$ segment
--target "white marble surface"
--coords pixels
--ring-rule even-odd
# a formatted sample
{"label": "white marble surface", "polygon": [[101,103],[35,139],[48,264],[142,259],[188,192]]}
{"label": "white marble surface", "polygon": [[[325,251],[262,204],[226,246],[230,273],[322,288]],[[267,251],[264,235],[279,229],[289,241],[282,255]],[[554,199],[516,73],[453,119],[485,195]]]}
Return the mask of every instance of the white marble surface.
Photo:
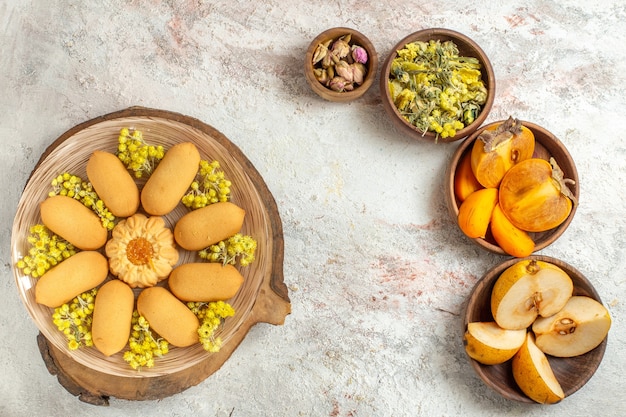
{"label": "white marble surface", "polygon": [[[0,2],[0,90],[0,164],[4,194],[1,200],[2,280],[0,318],[0,415],[5,416],[303,416],[540,416],[626,415],[622,381],[626,370],[626,260],[626,212],[626,143],[621,134],[626,113],[625,78],[626,8],[621,0],[594,2],[578,0],[512,2],[452,0],[417,2],[316,1],[305,4],[294,1],[4,0]],[[135,105],[174,111],[198,118],[219,130],[243,150],[266,181],[277,202],[283,222],[285,242],[285,281],[291,291],[292,311],[283,326],[255,325],[228,362],[210,378],[182,393],[157,401],[128,401],[111,398],[108,408],[85,404],[66,391],[46,369],[36,346],[37,331],[16,291],[10,256],[11,226],[21,191],[40,154],[53,140],[78,123]],[[519,404],[502,399],[473,374],[462,347],[459,315],[465,298],[481,275],[503,258],[483,252],[463,237],[445,210],[441,183],[447,161],[456,146],[412,141],[396,131],[384,113],[377,84],[357,102],[333,105],[312,94],[302,74],[304,52],[311,38],[333,26],[350,26],[369,36],[383,61],[396,41],[415,30],[441,26],[463,32],[478,42],[491,58],[497,81],[496,100],[488,121],[501,120],[511,115],[546,127],[565,143],[577,164],[582,195],[576,217],[561,239],[541,252],[564,260],[587,274],[613,315],[613,325],[603,363],[587,385],[557,406]]]}

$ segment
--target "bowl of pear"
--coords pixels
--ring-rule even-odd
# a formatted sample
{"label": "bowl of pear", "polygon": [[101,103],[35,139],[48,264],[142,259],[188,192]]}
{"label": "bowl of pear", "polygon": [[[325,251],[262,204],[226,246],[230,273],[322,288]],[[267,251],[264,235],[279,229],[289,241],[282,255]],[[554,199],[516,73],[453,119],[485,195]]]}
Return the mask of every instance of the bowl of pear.
{"label": "bowl of pear", "polygon": [[578,270],[565,262],[549,256],[534,255],[522,259],[512,258],[493,267],[475,285],[464,307],[462,337],[466,354],[474,371],[486,385],[506,399],[526,403],[554,404],[562,401],[584,386],[596,372],[603,358],[611,325],[611,316],[591,282]]}

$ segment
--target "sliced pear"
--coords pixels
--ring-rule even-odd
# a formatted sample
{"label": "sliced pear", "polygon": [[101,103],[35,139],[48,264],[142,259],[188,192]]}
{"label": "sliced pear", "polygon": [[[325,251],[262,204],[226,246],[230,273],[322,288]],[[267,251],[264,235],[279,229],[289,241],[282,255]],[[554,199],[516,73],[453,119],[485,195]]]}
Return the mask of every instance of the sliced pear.
{"label": "sliced pear", "polygon": [[494,322],[472,322],[468,324],[464,339],[464,343],[467,354],[473,359],[485,365],[493,365],[505,362],[512,358],[525,341],[526,335],[526,330],[507,330],[500,327]]}
{"label": "sliced pear", "polygon": [[536,345],[546,354],[559,357],[569,357],[581,355],[597,347],[606,337],[611,326],[611,320],[608,310],[599,302],[587,296],[572,296],[562,310],[552,316],[538,319],[533,324],[532,329],[536,337]]}
{"label": "sliced pear", "polygon": [[492,315],[500,327],[513,330],[528,328],[538,316],[547,317],[557,313],[572,295],[573,289],[573,282],[567,273],[552,263],[536,260],[520,260],[505,270],[497,280],[492,291],[491,302]]}
{"label": "sliced pear", "polygon": [[520,349],[514,356],[512,362],[512,369],[514,378],[517,384],[524,394],[533,400],[539,403],[548,404],[559,402],[565,397],[562,387],[556,378],[545,354],[536,346],[532,332],[528,332],[525,341]]}

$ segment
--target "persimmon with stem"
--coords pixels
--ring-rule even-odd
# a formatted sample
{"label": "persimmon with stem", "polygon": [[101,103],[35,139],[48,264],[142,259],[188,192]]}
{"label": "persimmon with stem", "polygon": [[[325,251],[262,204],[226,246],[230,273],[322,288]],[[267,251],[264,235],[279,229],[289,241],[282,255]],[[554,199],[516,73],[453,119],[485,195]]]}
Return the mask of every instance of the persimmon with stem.
{"label": "persimmon with stem", "polygon": [[478,182],[487,188],[498,187],[504,176],[513,166],[532,157],[535,146],[535,140],[533,132],[522,124],[519,120],[511,118],[502,123],[489,126],[478,136],[473,145],[471,155],[471,162],[472,170]]}
{"label": "persimmon with stem", "polygon": [[537,158],[532,158],[521,162],[509,170],[503,179],[499,188],[499,204],[507,218],[517,227],[528,232],[541,232],[555,228],[565,221],[571,212],[576,199],[569,187],[574,181],[566,178],[554,158],[550,158],[550,162]]}

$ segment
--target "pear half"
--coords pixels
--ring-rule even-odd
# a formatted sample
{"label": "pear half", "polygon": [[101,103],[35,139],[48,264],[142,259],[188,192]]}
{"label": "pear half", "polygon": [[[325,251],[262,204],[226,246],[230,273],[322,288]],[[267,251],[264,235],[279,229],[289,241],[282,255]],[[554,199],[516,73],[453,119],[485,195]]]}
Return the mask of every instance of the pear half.
{"label": "pear half", "polygon": [[551,263],[532,259],[519,261],[508,268],[499,276],[493,287],[491,298],[491,309],[494,320],[500,327],[511,330],[528,328],[538,316],[547,317],[557,313],[566,303],[572,295],[573,289],[573,282],[567,273],[557,266]]}
{"label": "pear half", "polygon": [[588,352],[598,346],[606,337],[611,326],[611,320],[608,310],[599,302],[587,296],[572,296],[562,310],[550,317],[538,318],[533,324],[532,329],[536,337],[536,345],[546,354],[559,357],[569,357],[581,355]]}
{"label": "pear half", "polygon": [[525,341],[520,349],[514,356],[512,362],[512,370],[515,381],[524,394],[536,402],[546,404],[551,404],[561,401],[565,396],[564,392],[560,384],[556,378],[545,354],[536,346],[532,332],[528,332]]}
{"label": "pear half", "polygon": [[493,365],[505,362],[512,358],[524,342],[526,337],[526,329],[520,330],[511,330],[503,329],[494,322],[472,322],[467,324],[467,329],[464,336],[464,343],[467,354],[473,359],[485,365]]}

